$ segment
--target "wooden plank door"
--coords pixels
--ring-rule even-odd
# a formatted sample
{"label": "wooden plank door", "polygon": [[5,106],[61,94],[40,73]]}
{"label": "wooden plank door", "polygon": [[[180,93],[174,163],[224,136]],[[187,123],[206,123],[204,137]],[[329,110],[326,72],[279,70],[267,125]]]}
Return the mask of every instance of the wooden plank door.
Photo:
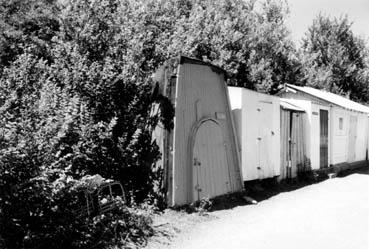
{"label": "wooden plank door", "polygon": [[201,124],[196,133],[193,151],[193,200],[199,200],[203,198],[209,198],[228,193],[230,190],[230,182],[229,167],[227,159],[226,149],[221,128],[217,123],[211,120],[208,120]]}
{"label": "wooden plank door", "polygon": [[326,110],[320,110],[320,168],[327,168],[328,166],[328,111]]}
{"label": "wooden plank door", "polygon": [[348,162],[352,162],[356,160],[355,159],[356,153],[355,155],[356,147],[357,129],[357,117],[355,116],[350,116],[349,136],[348,151]]}

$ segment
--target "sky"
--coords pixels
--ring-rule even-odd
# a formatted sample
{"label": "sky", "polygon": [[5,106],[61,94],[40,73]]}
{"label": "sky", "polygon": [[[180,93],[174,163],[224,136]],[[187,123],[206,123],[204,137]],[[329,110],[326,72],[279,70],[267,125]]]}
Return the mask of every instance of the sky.
{"label": "sky", "polygon": [[290,15],[287,21],[287,24],[291,30],[293,40],[299,45],[302,37],[312,23],[314,18],[320,13],[328,15],[332,17],[338,17],[347,14],[350,21],[353,22],[352,30],[357,35],[364,36],[368,41],[369,37],[369,0],[287,0],[290,8]]}

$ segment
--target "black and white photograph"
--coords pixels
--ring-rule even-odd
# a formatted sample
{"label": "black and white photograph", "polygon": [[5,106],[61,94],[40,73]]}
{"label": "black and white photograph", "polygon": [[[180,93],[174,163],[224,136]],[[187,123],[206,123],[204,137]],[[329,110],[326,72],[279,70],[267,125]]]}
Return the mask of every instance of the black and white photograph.
{"label": "black and white photograph", "polygon": [[369,249],[369,0],[0,0],[0,249],[335,249]]}

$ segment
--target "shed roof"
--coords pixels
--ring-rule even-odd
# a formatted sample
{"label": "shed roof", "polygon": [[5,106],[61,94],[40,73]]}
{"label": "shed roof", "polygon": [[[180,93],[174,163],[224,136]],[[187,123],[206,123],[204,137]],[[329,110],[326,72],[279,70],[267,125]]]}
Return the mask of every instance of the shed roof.
{"label": "shed roof", "polygon": [[339,95],[328,92],[324,90],[321,90],[310,87],[306,87],[306,86],[303,87],[290,84],[286,84],[288,89],[289,88],[306,93],[313,96],[331,103],[333,104],[347,109],[365,113],[369,113],[369,107],[358,103],[348,99]]}
{"label": "shed roof", "polygon": [[280,104],[283,109],[284,109],[300,112],[305,112],[305,110],[299,107],[287,99],[281,98],[280,100]]}

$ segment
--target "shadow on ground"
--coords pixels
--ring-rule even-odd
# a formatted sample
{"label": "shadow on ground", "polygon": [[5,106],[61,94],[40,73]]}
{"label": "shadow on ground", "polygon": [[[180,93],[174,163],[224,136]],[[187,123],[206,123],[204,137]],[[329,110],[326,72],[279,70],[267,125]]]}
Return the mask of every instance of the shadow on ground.
{"label": "shadow on ground", "polygon": [[285,192],[292,191],[303,187],[312,184],[313,182],[302,181],[292,180],[282,182],[278,182],[274,179],[263,179],[265,180],[260,180],[248,182],[245,183],[245,191],[218,197],[212,199],[212,204],[209,212],[223,210],[227,209],[231,209],[238,206],[251,205],[251,203],[244,198],[247,196],[258,202],[260,202],[270,198],[280,193]]}
{"label": "shadow on ground", "polygon": [[[238,206],[250,205],[250,203],[246,201],[244,197],[246,196],[250,197],[258,202],[261,202],[281,193],[286,192],[293,191],[312,184],[318,183],[323,180],[327,179],[326,175],[316,180],[305,180],[299,181],[296,179],[287,180],[282,182],[278,182],[274,179],[267,179],[248,182],[245,182],[245,191],[228,195],[218,197],[213,199],[209,212],[228,209],[231,209]],[[340,172],[336,177],[345,177],[352,174],[365,174],[369,175],[369,167],[365,166],[354,170],[348,170]]]}
{"label": "shadow on ground", "polygon": [[338,176],[339,177],[343,177],[353,174],[357,173],[358,174],[364,174],[369,175],[369,166],[364,166],[366,167],[362,167],[354,170],[347,170],[339,173]]}

